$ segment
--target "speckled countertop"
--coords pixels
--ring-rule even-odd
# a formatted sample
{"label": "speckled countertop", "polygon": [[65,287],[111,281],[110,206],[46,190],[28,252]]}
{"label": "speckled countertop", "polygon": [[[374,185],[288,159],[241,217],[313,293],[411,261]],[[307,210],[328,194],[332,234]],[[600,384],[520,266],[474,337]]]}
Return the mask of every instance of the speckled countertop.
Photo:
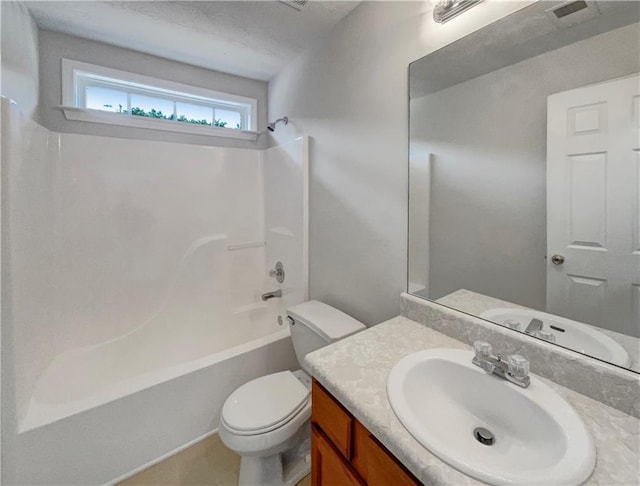
{"label": "speckled countertop", "polygon": [[[434,456],[415,440],[400,423],[391,408],[386,395],[387,377],[392,367],[404,356],[424,349],[444,347],[448,348],[469,349],[465,344],[404,317],[397,317],[306,356],[305,363],[315,377],[419,479],[430,486],[447,485],[476,485],[481,483],[457,471]],[[582,417],[595,440],[597,451],[597,462],[595,470],[586,485],[640,485],[640,420],[547,380],[541,378],[569,402]]]}

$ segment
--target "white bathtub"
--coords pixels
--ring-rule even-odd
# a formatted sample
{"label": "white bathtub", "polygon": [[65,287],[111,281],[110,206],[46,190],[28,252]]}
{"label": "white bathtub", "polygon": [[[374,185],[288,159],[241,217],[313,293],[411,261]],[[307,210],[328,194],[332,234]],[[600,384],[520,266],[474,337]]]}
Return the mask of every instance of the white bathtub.
{"label": "white bathtub", "polygon": [[[16,477],[29,484],[105,484],[121,479],[217,429],[220,411],[224,400],[236,388],[256,376],[297,367],[287,325],[278,325],[278,316],[283,316],[284,306],[280,298],[236,311],[234,316],[226,316],[216,329],[214,343],[204,332],[199,340],[192,332],[163,336],[163,342],[150,346],[146,342],[151,336],[143,328],[105,344],[66,353],[56,358],[39,380],[30,402],[27,413],[19,425]],[[189,343],[181,338],[185,335],[189,337]]]}
{"label": "white bathtub", "polygon": [[278,324],[278,316],[285,316],[278,299],[269,304],[257,304],[229,315],[221,314],[214,319],[219,325],[208,323],[211,329],[190,329],[175,324],[161,334],[157,326],[149,325],[107,343],[63,353],[57,357],[45,371],[37,383],[24,418],[20,421],[19,432],[23,432],[61,419],[191,372],[207,367],[237,355],[248,352],[289,336],[288,327]]}
{"label": "white bathtub", "polygon": [[[213,147],[51,132],[27,119],[16,105],[2,99],[3,180],[8,188],[7,218],[3,213],[3,234],[7,233],[7,298],[3,294],[2,379],[2,484],[108,484],[216,430],[222,404],[235,387],[264,374],[298,367],[286,326],[277,325],[285,307],[307,299],[308,141],[300,138],[282,147],[260,150]],[[286,283],[279,287],[267,273],[280,260],[288,271]],[[284,298],[261,303],[260,294],[282,287]]]}

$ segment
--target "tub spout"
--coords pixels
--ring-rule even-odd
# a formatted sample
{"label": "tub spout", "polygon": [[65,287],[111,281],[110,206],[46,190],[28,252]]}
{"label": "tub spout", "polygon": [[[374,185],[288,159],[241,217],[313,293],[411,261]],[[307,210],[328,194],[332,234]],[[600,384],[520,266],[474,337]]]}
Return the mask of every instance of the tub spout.
{"label": "tub spout", "polygon": [[279,289],[279,290],[268,292],[262,295],[262,301],[266,301],[273,298],[277,297],[281,298],[282,296],[282,290]]}

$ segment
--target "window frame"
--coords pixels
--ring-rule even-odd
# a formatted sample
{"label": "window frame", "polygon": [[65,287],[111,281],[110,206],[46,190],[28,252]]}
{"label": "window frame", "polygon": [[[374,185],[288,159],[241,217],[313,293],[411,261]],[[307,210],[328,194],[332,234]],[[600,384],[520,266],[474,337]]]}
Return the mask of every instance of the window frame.
{"label": "window frame", "polygon": [[[63,58],[62,63],[62,103],[60,107],[68,120],[82,121],[140,128],[255,141],[258,137],[257,124],[257,99],[184,84]],[[197,124],[165,119],[158,119],[93,109],[85,108],[84,91],[85,86],[99,86],[126,91],[128,100],[134,94],[166,99],[174,102],[174,116],[176,103],[188,103],[212,108],[213,121],[215,121],[215,108],[225,109],[225,106],[239,112],[238,105],[246,105],[247,109],[240,116],[246,118],[249,129],[236,129]],[[95,84],[86,82],[92,75],[97,79]]]}

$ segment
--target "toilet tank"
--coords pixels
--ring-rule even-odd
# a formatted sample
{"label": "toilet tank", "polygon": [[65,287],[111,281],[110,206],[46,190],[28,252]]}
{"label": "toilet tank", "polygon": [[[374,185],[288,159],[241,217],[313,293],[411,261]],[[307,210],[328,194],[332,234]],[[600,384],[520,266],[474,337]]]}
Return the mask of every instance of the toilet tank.
{"label": "toilet tank", "polygon": [[328,305],[318,301],[313,300],[289,307],[287,311],[293,344],[297,359],[302,368],[306,370],[303,363],[304,358],[307,354],[334,342],[356,333],[366,328],[364,324],[348,315]]}

